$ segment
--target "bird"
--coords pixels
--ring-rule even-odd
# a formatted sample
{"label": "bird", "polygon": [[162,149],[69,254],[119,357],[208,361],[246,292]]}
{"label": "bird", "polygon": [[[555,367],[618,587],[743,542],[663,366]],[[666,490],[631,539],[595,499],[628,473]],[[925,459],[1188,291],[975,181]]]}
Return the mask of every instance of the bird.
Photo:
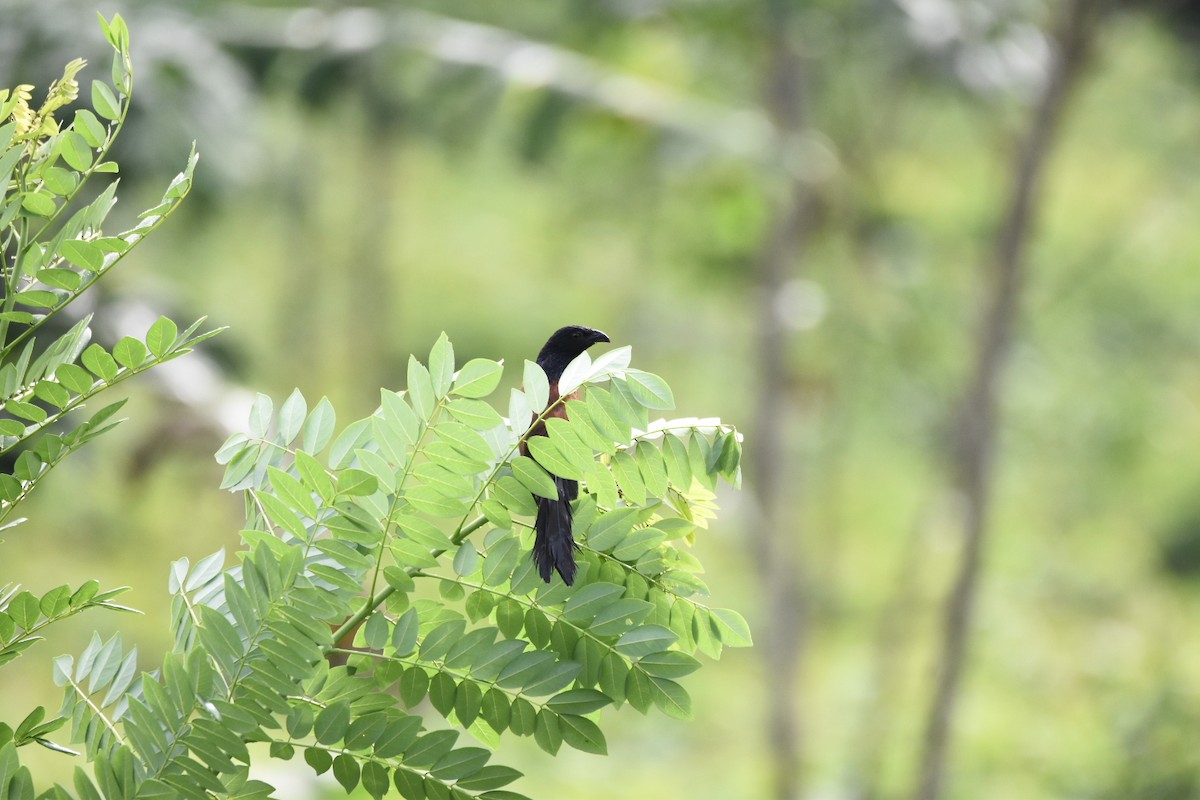
{"label": "bird", "polygon": [[[556,569],[566,585],[572,586],[576,572],[571,503],[578,495],[578,482],[552,475],[558,494],[558,499],[536,496],[535,542],[531,555],[543,580],[549,584]],[[550,337],[537,355],[536,362],[546,374],[549,384],[548,407],[551,411],[546,416],[567,419],[565,400],[560,404],[559,381],[567,365],[595,343],[612,341],[602,331],[579,325],[569,325],[559,329]],[[376,652],[366,648],[355,647],[354,643],[361,621],[344,634],[325,656],[331,667],[347,666],[351,651]],[[520,455],[529,455],[526,443],[530,436],[547,436],[545,421],[537,413],[531,419],[535,421],[521,439]],[[577,389],[565,399],[577,399],[580,393]],[[338,630],[341,625],[330,625],[333,630]]]}
{"label": "bird", "polygon": [[[535,539],[531,555],[541,577],[547,583],[551,582],[553,572],[557,571],[566,585],[572,586],[576,572],[571,503],[578,495],[578,481],[552,475],[558,494],[558,498],[536,497]],[[579,398],[578,390],[569,394],[560,404],[559,381],[567,365],[595,343],[612,341],[604,332],[582,325],[569,325],[559,329],[552,334],[538,354],[536,362],[546,374],[549,382],[548,417],[567,419],[566,400]],[[520,450],[522,455],[528,455],[527,442],[530,436],[547,436],[545,421],[534,416],[534,422],[522,439]]]}

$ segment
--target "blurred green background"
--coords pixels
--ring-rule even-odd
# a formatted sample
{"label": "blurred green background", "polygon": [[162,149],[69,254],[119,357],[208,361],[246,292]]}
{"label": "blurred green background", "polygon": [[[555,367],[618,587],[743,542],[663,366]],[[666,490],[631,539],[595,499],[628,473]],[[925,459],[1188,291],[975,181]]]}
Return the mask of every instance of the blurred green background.
{"label": "blurred green background", "polygon": [[[1200,13],[1193,2],[982,0],[544,0],[340,3],[128,2],[100,7],[126,16],[134,38],[134,116],[119,143],[121,220],[154,202],[195,141],[202,157],[192,198],[105,288],[113,316],[134,322],[153,309],[186,321],[203,314],[230,330],[173,368],[172,380],[129,385],[128,424],[53,475],[0,550],[1,582],[126,585],[143,618],[79,618],[4,672],[0,700],[6,720],[60,700],[49,679],[51,655],[79,651],[91,629],[122,630],[148,653],[167,647],[167,564],[237,544],[241,503],[221,491],[212,452],[244,419],[250,391],[330,396],[343,424],[374,409],[380,386],[401,387],[404,362],[446,330],[460,357],[531,358],[550,331],[566,322],[598,326],[674,387],[681,415],[721,415],[747,434],[745,489],[722,495],[723,517],[695,544],[718,602],[747,613],[758,647],[728,653],[694,677],[695,723],[613,713],[607,759],[565,750],[554,760],[518,740],[502,755],[528,775],[516,788],[539,798],[930,798],[918,788],[931,695],[947,658],[940,643],[947,597],[963,562],[964,507],[955,431],[978,360],[977,329],[989,301],[1020,154],[1047,102],[1057,114],[1029,195],[1032,225],[1022,237],[1018,313],[997,384],[998,429],[981,563],[940,795],[949,798],[1200,798],[1200,99]],[[107,72],[94,6],[77,0],[0,0],[0,85],[47,85],[73,56],[96,58],[85,81]],[[1044,99],[1066,36],[1079,34],[1087,45],[1061,101]],[[293,763],[272,774],[284,797],[336,796]]]}

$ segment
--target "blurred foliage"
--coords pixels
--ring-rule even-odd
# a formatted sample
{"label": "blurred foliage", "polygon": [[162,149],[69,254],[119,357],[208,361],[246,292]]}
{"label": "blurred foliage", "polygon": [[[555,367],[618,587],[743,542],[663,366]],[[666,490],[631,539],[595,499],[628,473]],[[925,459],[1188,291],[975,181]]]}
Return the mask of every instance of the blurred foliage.
{"label": "blurred foliage", "polygon": [[[379,385],[398,386],[407,354],[447,329],[464,357],[523,359],[560,323],[586,321],[635,346],[640,363],[722,418],[745,420],[753,408],[754,268],[769,199],[782,185],[760,103],[765,27],[762,5],[742,2],[375,3],[361,12],[280,2],[118,3],[145,37],[147,83],[164,88],[143,95],[145,116],[178,129],[129,128],[141,143],[122,190],[154,202],[146,182],[173,170],[153,154],[179,153],[195,135],[207,158],[193,209],[114,278],[149,301],[211,314],[226,325],[227,377],[279,395],[296,385],[356,415],[370,411]],[[1051,158],[1005,399],[993,536],[949,780],[953,798],[1195,796],[1197,757],[1188,744],[1200,722],[1197,582],[1176,577],[1200,480],[1196,309],[1200,302],[1196,133],[1200,118],[1191,3],[1119,2]],[[942,471],[950,413],[969,358],[980,271],[1000,210],[1009,150],[1026,119],[1052,4],[848,1],[799,3],[793,35],[805,44],[812,135],[798,160],[820,189],[819,225],[779,306],[792,323],[788,453],[806,500],[795,512],[810,576],[811,633],[805,666],[806,783],[815,795],[899,797],[908,792],[941,603],[957,552],[957,502]],[[182,546],[195,557],[224,545],[242,510],[218,494],[198,500],[178,487],[219,481],[219,469],[204,462],[220,435],[174,435],[189,428],[174,416],[117,432],[84,471],[97,493],[85,503],[51,480],[31,524],[55,551],[6,544],[11,570],[46,575],[44,588],[97,576],[114,585],[161,572]],[[624,794],[689,797],[761,796],[764,772],[761,721],[771,681],[741,652],[695,677],[696,727],[615,719],[609,758],[514,756],[538,794],[608,797],[617,778]],[[69,58],[88,55],[90,10],[74,0],[6,1],[0,9],[0,82],[46,84]],[[735,525],[696,545],[701,560],[725,565],[712,588],[736,607],[754,609],[757,574]],[[563,83],[557,55],[582,55],[585,80]],[[161,619],[147,621],[141,646],[163,649]],[[752,505],[725,501],[743,530],[755,523]],[[445,305],[446,287],[469,288],[477,301]],[[141,588],[129,603],[152,609],[162,596]],[[653,89],[643,107],[607,101]],[[492,68],[454,57],[500,52]],[[750,614],[759,637],[777,621]],[[629,78],[605,92],[596,76]],[[175,522],[181,504],[193,510],[191,525]],[[130,471],[144,452],[155,469]]]}

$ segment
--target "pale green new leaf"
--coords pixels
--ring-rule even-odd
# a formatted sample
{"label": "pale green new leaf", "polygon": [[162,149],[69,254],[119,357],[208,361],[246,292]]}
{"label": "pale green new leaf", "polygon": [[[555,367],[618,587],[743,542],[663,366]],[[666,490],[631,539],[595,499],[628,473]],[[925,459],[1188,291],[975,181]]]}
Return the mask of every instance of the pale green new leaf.
{"label": "pale green new leaf", "polygon": [[478,358],[468,361],[454,378],[452,393],[465,398],[481,398],[491,394],[499,383],[503,369],[501,364],[485,359]]}
{"label": "pale green new leaf", "polygon": [[454,355],[453,348],[447,335],[443,331],[438,338],[431,351],[429,359],[429,370],[434,397],[439,399],[445,396],[450,389],[454,374]]}
{"label": "pale green new leaf", "polygon": [[523,389],[529,408],[538,413],[547,406],[549,399],[549,383],[545,373],[539,365],[530,361],[524,361]]}
{"label": "pale green new leaf", "polygon": [[708,610],[714,634],[722,644],[732,647],[748,647],[752,645],[751,633],[748,625],[743,617],[737,612],[731,609],[716,608]]}

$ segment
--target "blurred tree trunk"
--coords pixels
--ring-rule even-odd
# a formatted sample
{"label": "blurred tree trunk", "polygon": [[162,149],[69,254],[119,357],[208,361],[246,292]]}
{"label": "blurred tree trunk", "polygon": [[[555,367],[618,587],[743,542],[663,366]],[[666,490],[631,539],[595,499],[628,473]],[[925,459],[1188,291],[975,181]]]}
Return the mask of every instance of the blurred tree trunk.
{"label": "blurred tree trunk", "polygon": [[1008,355],[1025,275],[1024,256],[1047,158],[1068,99],[1092,43],[1101,4],[1100,0],[1070,0],[1064,8],[1062,23],[1055,38],[1056,52],[1030,125],[1018,147],[1011,170],[1012,181],[994,246],[989,291],[985,298],[973,370],[960,408],[952,469],[965,503],[964,540],[960,566],[945,607],[937,683],[928,712],[914,797],[918,800],[937,800],[941,794],[948,757],[950,731],[966,654],[968,636],[978,589],[987,523],[998,416],[997,401],[1002,373]]}
{"label": "blurred tree trunk", "polygon": [[[779,800],[791,800],[799,796],[802,732],[798,703],[799,676],[805,632],[801,565],[798,556],[798,481],[786,458],[788,388],[794,383],[786,356],[787,330],[778,302],[792,265],[804,248],[812,223],[814,205],[813,188],[801,175],[790,175],[772,203],[767,232],[757,259],[757,408],[751,460],[761,519],[755,529],[756,562],[762,571],[766,630],[759,636],[768,689],[767,738],[771,773],[771,796]],[[789,152],[808,132],[805,108],[805,65],[792,34],[794,10],[786,0],[767,0],[767,48],[764,79],[764,105],[778,132],[780,174],[787,174]]]}

